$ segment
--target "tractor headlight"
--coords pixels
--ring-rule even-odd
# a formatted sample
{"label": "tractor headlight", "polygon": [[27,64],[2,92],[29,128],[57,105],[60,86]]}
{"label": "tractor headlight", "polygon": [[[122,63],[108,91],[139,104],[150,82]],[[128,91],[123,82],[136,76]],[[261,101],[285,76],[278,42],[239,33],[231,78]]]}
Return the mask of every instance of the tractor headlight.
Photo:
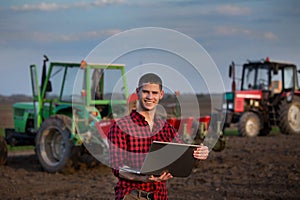
{"label": "tractor headlight", "polygon": [[222,108],[225,110],[229,109],[232,110],[233,108],[233,103],[231,102],[229,103],[224,103],[222,104]]}
{"label": "tractor headlight", "polygon": [[227,109],[227,104],[225,103],[222,104],[222,109],[225,110]]}
{"label": "tractor headlight", "polygon": [[233,103],[228,103],[228,109],[232,110],[233,108]]}

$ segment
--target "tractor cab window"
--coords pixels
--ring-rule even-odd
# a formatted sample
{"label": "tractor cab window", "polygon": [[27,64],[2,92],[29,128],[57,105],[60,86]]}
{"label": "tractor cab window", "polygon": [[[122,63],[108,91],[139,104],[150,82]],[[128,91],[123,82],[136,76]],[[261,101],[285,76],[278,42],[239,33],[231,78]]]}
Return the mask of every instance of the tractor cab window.
{"label": "tractor cab window", "polygon": [[245,66],[243,75],[244,74],[242,86],[242,90],[254,90],[258,89],[263,90],[268,90],[269,82],[269,70],[267,66],[263,65],[258,65],[260,66],[254,65],[248,65],[250,66]]}
{"label": "tractor cab window", "polygon": [[124,90],[124,86],[122,78],[121,70],[111,69],[92,69],[90,75],[91,73],[91,79],[90,77],[91,83],[91,98],[94,100],[127,100],[125,99]]}
{"label": "tractor cab window", "polygon": [[259,89],[264,90],[268,90],[269,86],[269,69],[264,67],[263,65],[261,68],[258,68],[257,73],[257,77],[256,84],[258,88]]}
{"label": "tractor cab window", "polygon": [[82,101],[81,95],[81,91],[82,85],[81,87],[77,87],[75,84],[75,80],[80,78],[80,71],[82,74],[82,70],[78,70],[80,69],[77,67],[68,66],[66,69],[66,72],[63,86],[60,88],[62,88],[61,95],[61,99],[62,101],[71,102],[78,102]]}
{"label": "tractor cab window", "polygon": [[271,82],[270,88],[271,94],[280,94],[282,91],[282,70],[277,70],[279,71],[275,74],[274,72],[271,77],[272,77]]}
{"label": "tractor cab window", "polygon": [[[60,100],[66,102],[82,102],[81,92],[84,87],[83,83],[84,71],[82,70],[78,70],[81,69],[77,66],[67,65],[61,65],[57,64],[52,66],[51,73],[49,79],[51,82],[52,89],[51,92],[47,92],[46,95],[47,99],[51,99],[53,100],[55,99]],[[78,83],[82,83],[79,86]],[[83,81],[79,81],[79,79],[81,80]]]}
{"label": "tractor cab window", "polygon": [[248,67],[244,69],[244,78],[242,79],[243,81],[242,90],[249,90],[253,89],[255,81],[255,68],[253,67]]}
{"label": "tractor cab window", "polygon": [[63,83],[63,79],[65,71],[65,67],[59,66],[53,66],[51,72],[51,76],[50,74],[49,80],[51,81],[52,87],[52,91],[46,93],[46,98],[49,99],[58,99],[60,95],[61,89]]}
{"label": "tractor cab window", "polygon": [[113,68],[102,69],[92,68],[90,74],[91,99],[103,118],[110,118],[113,116],[121,116],[125,111],[126,107],[125,103],[120,103],[120,100],[126,100],[125,90],[124,83],[122,77],[122,71],[119,69],[111,69]]}
{"label": "tractor cab window", "polygon": [[294,86],[294,69],[291,67],[285,67],[284,70],[283,74],[284,74],[283,78],[284,82],[283,83],[283,87],[286,89],[292,89]]}
{"label": "tractor cab window", "polygon": [[102,100],[103,98],[103,69],[92,69],[91,76],[92,76],[90,80],[91,80],[91,99],[94,100]]}

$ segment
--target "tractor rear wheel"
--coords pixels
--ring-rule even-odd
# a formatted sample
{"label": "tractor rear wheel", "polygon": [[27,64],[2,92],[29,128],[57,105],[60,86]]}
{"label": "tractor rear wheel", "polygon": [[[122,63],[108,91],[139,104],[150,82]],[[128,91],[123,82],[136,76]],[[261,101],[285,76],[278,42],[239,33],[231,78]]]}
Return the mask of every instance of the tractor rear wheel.
{"label": "tractor rear wheel", "polygon": [[73,146],[70,140],[71,120],[69,117],[62,115],[56,115],[45,120],[42,124],[36,138],[36,153],[39,161],[44,170],[50,172],[65,172],[70,167],[68,162],[70,161],[72,146]]}
{"label": "tractor rear wheel", "polygon": [[241,117],[238,124],[238,131],[240,136],[244,136],[253,137],[257,136],[259,134],[261,125],[260,124],[260,120],[258,115],[252,112],[245,112]]}
{"label": "tractor rear wheel", "polygon": [[2,138],[4,137],[0,135],[0,166],[3,165],[5,165],[7,161],[8,151],[6,142],[4,138]]}
{"label": "tractor rear wheel", "polygon": [[279,126],[281,133],[286,134],[300,134],[300,98],[298,97],[294,97],[293,101],[289,103],[285,101],[282,102],[280,106],[279,112],[280,118],[279,122]]}

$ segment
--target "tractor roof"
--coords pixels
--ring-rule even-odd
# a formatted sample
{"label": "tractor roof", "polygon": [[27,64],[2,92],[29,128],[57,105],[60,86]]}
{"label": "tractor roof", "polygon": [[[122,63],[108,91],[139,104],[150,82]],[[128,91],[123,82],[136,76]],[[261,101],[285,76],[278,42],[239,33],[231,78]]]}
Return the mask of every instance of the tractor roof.
{"label": "tractor roof", "polygon": [[[92,66],[100,66],[104,67],[113,66],[123,67],[126,65],[122,64],[108,63],[87,63],[87,65]],[[72,62],[51,62],[52,65],[64,65],[68,66],[66,65],[80,66],[81,64],[82,63]]]}
{"label": "tractor roof", "polygon": [[269,64],[270,64],[271,69],[272,68],[276,68],[274,67],[282,68],[287,66],[291,66],[296,67],[296,65],[295,64],[290,62],[280,61],[271,60],[267,57],[266,59],[263,59],[259,61],[249,61],[248,59],[248,63],[244,64],[244,66],[251,65]]}

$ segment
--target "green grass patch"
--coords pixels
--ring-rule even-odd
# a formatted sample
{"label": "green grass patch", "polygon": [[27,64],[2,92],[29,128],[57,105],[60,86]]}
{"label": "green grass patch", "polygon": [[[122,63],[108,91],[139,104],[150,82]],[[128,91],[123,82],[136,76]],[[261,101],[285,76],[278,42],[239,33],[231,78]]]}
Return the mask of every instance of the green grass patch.
{"label": "green grass patch", "polygon": [[[238,129],[236,128],[231,128],[229,129],[225,129],[224,134],[223,132],[224,136],[236,136],[240,135],[238,133]],[[280,129],[276,126],[274,127],[272,127],[272,129],[269,134],[275,135],[280,133]]]}
{"label": "green grass patch", "polygon": [[225,129],[224,134],[223,132],[224,136],[238,136],[238,130],[236,129]]}
{"label": "green grass patch", "polygon": [[13,151],[11,152],[16,151],[21,151],[34,150],[34,146],[19,146],[13,147],[10,145],[8,145],[8,151]]}

